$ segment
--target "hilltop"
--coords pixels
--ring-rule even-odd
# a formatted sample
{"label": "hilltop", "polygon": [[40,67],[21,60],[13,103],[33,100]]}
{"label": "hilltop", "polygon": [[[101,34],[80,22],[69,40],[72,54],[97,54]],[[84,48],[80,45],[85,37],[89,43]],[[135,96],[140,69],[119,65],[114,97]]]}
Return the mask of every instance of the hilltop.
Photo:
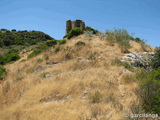
{"label": "hilltop", "polygon": [[[7,120],[42,120],[104,120],[108,119],[115,120],[120,120],[125,119],[123,114],[128,113],[133,114],[139,112],[139,113],[144,112],[141,108],[141,100],[135,90],[140,89],[140,84],[139,79],[134,75],[141,69],[140,66],[134,67],[134,65],[121,62],[126,54],[135,52],[145,56],[149,56],[148,52],[153,52],[155,48],[145,44],[140,38],[133,38],[130,36],[125,41],[119,38],[121,36],[113,36],[113,33],[109,31],[103,34],[96,31],[94,35],[91,29],[89,31],[83,32],[79,30],[81,34],[76,34],[76,36],[70,36],[72,32],[68,33],[65,38],[59,41],[53,39],[44,41],[31,48],[29,47],[17,52],[20,57],[14,62],[4,64],[7,74],[0,83],[0,119]],[[36,54],[40,49],[41,51]],[[124,32],[123,30],[118,32]]]}

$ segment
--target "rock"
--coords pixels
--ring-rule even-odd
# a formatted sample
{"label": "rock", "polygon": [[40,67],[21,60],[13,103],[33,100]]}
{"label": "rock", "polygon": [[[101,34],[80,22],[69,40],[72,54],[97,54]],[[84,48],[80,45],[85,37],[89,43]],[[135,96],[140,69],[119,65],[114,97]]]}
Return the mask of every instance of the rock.
{"label": "rock", "polygon": [[131,71],[125,69],[124,72],[132,73],[131,72]]}
{"label": "rock", "polygon": [[65,97],[67,98],[65,99],[67,99],[71,96],[69,95]]}
{"label": "rock", "polygon": [[149,55],[154,56],[155,52],[148,52]]}
{"label": "rock", "polygon": [[128,61],[126,60],[120,60],[121,62],[125,62],[130,65],[132,64]]}
{"label": "rock", "polygon": [[84,95],[88,94],[88,91],[84,91],[83,95],[84,93]]}
{"label": "rock", "polygon": [[[129,63],[135,67],[145,67],[149,66],[150,60],[150,58],[137,52],[132,52],[134,53],[125,54],[125,56],[121,57],[126,60],[121,60],[121,62],[125,62],[129,64]],[[153,54],[155,53],[153,52],[145,52],[143,53],[147,55],[148,54],[154,55]]]}
{"label": "rock", "polygon": [[52,76],[51,74],[47,73],[46,75],[45,73],[45,78],[48,78]]}
{"label": "rock", "polygon": [[86,59],[82,59],[81,62],[90,62],[92,60]]}
{"label": "rock", "polygon": [[66,101],[64,100],[59,101],[62,103],[63,103]]}
{"label": "rock", "polygon": [[130,57],[124,56],[121,58],[126,59],[130,59]]}
{"label": "rock", "polygon": [[80,99],[80,100],[84,102],[88,100],[85,99],[84,98]]}
{"label": "rock", "polygon": [[125,96],[124,92],[122,95],[121,93],[121,97],[124,97]]}
{"label": "rock", "polygon": [[93,46],[95,47],[99,47],[101,46],[95,45]]}
{"label": "rock", "polygon": [[147,54],[149,52],[144,52],[142,53]]}
{"label": "rock", "polygon": [[58,62],[46,62],[46,64],[51,65],[60,63]]}
{"label": "rock", "polygon": [[36,73],[41,71],[45,69],[44,67],[40,66],[39,66],[35,68],[34,72],[36,72]]}

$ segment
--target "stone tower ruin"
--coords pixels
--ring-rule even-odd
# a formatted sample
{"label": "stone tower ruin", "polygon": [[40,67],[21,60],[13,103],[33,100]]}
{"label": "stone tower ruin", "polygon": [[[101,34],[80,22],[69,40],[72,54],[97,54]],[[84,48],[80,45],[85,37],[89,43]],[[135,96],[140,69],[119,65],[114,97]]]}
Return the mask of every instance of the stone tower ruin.
{"label": "stone tower ruin", "polygon": [[66,34],[68,34],[74,27],[78,27],[81,28],[82,32],[85,28],[85,22],[81,20],[77,20],[73,21],[69,20],[67,21],[66,22]]}

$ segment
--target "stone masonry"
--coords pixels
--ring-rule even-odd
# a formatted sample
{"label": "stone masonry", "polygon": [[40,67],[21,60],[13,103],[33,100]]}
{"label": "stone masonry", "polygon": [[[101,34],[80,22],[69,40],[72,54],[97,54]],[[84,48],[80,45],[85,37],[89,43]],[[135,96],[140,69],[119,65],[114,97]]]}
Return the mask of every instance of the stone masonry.
{"label": "stone masonry", "polygon": [[85,28],[85,22],[81,20],[77,20],[73,21],[69,20],[67,21],[66,22],[66,34],[70,32],[74,27],[78,27],[81,28],[82,32]]}

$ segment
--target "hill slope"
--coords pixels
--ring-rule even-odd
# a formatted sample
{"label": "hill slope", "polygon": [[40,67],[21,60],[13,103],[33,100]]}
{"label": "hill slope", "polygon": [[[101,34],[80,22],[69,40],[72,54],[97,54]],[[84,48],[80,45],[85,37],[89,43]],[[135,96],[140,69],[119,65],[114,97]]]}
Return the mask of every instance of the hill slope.
{"label": "hill slope", "polygon": [[[1,82],[0,87],[0,115],[2,120],[42,120],[86,120],[93,119],[104,120],[108,119],[115,120],[120,120],[124,119],[124,113],[132,113],[132,105],[138,107],[140,103],[138,97],[133,90],[139,86],[134,75],[134,71],[128,70],[124,67],[116,64],[116,59],[121,59],[125,55],[121,51],[121,49],[117,43],[111,43],[100,39],[100,36],[92,36],[89,41],[85,35],[81,35],[68,41],[65,45],[58,46],[53,47],[41,54],[31,59],[27,59],[28,52],[19,54],[22,58],[14,63],[5,65],[8,72],[8,74],[4,81]],[[133,41],[130,41],[131,47],[128,52],[143,52],[141,45]],[[86,45],[74,45],[79,41],[83,41]],[[147,50],[153,51],[154,48],[148,46]],[[55,52],[55,48],[60,50]]]}

